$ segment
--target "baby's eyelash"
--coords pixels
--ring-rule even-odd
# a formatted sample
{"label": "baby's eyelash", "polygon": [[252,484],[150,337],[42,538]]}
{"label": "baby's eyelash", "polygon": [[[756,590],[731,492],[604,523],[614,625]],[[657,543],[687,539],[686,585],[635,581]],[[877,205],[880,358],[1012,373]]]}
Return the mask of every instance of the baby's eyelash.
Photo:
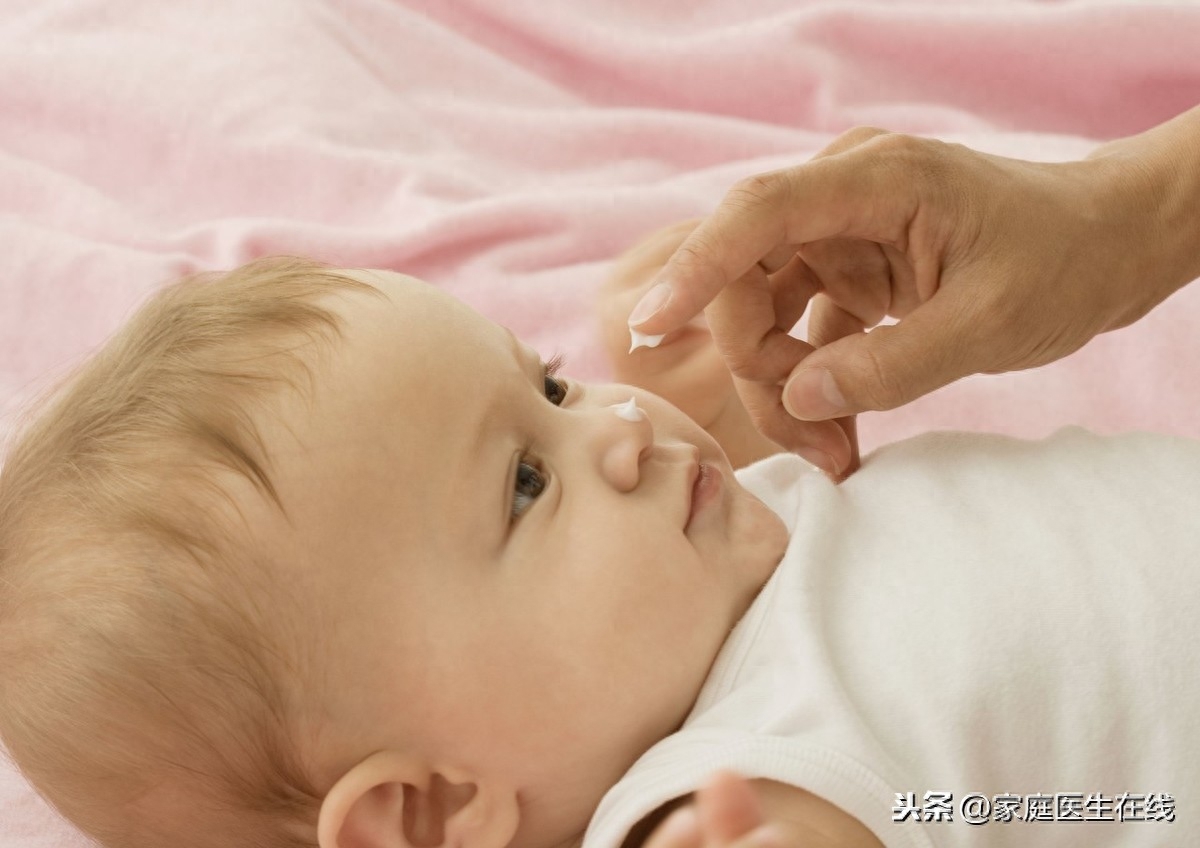
{"label": "baby's eyelash", "polygon": [[511,509],[511,520],[515,521],[520,518],[542,492],[546,484],[545,475],[535,464],[521,460],[518,464],[516,482],[516,487],[531,486],[532,492],[515,491]]}
{"label": "baby's eyelash", "polygon": [[[527,461],[533,457],[526,456],[518,463],[517,476],[514,482],[516,489],[512,504],[511,517],[513,521],[519,519],[541,494],[547,483],[547,475],[535,461]],[[558,399],[553,401],[557,406],[565,397],[567,389],[560,380],[552,380],[564,364],[565,358],[561,353],[557,353],[543,365],[544,380],[555,387],[561,395]],[[530,491],[519,491],[524,487],[528,487]]]}
{"label": "baby's eyelash", "polygon": [[566,380],[555,376],[564,363],[564,357],[560,354],[555,354],[548,363],[543,365],[543,390],[548,400],[556,406],[560,406],[564,403],[569,390]]}

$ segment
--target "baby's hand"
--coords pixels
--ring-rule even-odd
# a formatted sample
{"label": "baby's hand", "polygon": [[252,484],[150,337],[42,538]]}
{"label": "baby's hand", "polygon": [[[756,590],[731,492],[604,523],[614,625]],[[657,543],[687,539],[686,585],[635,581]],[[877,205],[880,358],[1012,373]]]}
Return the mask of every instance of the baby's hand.
{"label": "baby's hand", "polygon": [[748,780],[729,771],[718,771],[711,776],[706,784],[696,794],[696,800],[672,812],[646,841],[643,848],[807,848],[801,844],[791,844],[787,830],[778,823],[767,821],[755,792]]}
{"label": "baby's hand", "polygon": [[604,348],[614,369],[614,380],[651,391],[678,407],[708,432],[721,446],[735,469],[783,450],[757,431],[735,388],[733,380],[701,316],[691,323],[667,335],[657,347],[631,351],[627,316],[675,249],[699,223],[698,219],[672,225],[657,231],[624,253],[617,261],[609,277],[601,287],[596,304]]}

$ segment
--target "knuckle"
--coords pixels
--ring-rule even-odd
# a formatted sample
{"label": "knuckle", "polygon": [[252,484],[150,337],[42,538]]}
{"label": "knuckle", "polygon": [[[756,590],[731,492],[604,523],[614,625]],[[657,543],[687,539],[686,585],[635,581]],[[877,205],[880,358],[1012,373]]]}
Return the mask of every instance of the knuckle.
{"label": "knuckle", "polygon": [[839,137],[839,141],[844,141],[851,145],[857,145],[873,139],[879,136],[893,134],[887,130],[873,126],[865,125],[859,125],[845,132]]}
{"label": "knuckle", "polygon": [[873,410],[889,410],[901,406],[905,401],[905,387],[902,379],[889,368],[874,349],[868,348],[860,352],[855,370],[866,379],[859,382],[860,396],[856,405],[861,408]]}
{"label": "knuckle", "polygon": [[968,206],[965,200],[970,191],[966,181],[969,170],[962,156],[973,152],[961,146],[934,139],[891,132],[870,142],[872,151],[877,154],[876,163],[897,187],[917,187],[919,194],[933,201],[940,208],[961,210],[953,218],[958,221]]}
{"label": "knuckle", "polygon": [[822,149],[814,158],[820,158],[836,155],[856,148],[867,143],[880,136],[890,134],[887,130],[871,126],[857,126],[842,133]]}
{"label": "knuckle", "polygon": [[752,175],[739,180],[728,190],[724,203],[744,210],[759,208],[765,206],[771,207],[780,205],[786,202],[789,185],[786,175],[783,171],[772,171]]}
{"label": "knuckle", "polygon": [[900,133],[890,133],[874,140],[872,144],[878,152],[892,160],[910,176],[914,173],[920,176],[937,176],[946,170],[950,146],[942,141]]}
{"label": "knuckle", "polygon": [[718,346],[726,366],[733,377],[751,384],[760,384],[766,382],[771,374],[771,370],[763,355],[763,348],[761,341],[747,340],[739,335],[732,338],[722,338]]}
{"label": "knuckle", "polygon": [[932,140],[906,133],[887,133],[875,140],[874,144],[881,149],[900,154],[913,154],[923,151]]}
{"label": "knuckle", "polygon": [[759,386],[777,401],[781,391],[782,384],[797,364],[813,348],[797,340],[775,327],[759,332],[744,325],[739,328],[732,326],[725,327],[728,337],[715,339],[728,369],[737,379],[747,381]]}
{"label": "knuckle", "polygon": [[672,264],[689,272],[702,273],[715,264],[719,256],[719,252],[714,244],[708,239],[694,235],[678,247],[672,257]]}

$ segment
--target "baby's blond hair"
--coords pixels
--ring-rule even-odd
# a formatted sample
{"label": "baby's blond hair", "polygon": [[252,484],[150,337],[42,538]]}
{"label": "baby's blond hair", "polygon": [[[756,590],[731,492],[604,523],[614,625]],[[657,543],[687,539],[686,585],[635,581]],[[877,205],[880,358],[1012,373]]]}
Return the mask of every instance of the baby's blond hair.
{"label": "baby's blond hair", "polygon": [[91,358],[38,399],[10,445],[0,479],[0,737],[23,774],[62,815],[109,848],[312,847],[321,794],[302,753],[321,728],[312,704],[320,702],[323,682],[314,613],[288,578],[290,564],[244,520],[236,492],[254,491],[286,520],[256,421],[304,373],[312,380],[312,353],[342,329],[338,315],[317,302],[331,292],[383,293],[310,260],[286,257],[255,261],[231,272],[203,274],[162,288]]}

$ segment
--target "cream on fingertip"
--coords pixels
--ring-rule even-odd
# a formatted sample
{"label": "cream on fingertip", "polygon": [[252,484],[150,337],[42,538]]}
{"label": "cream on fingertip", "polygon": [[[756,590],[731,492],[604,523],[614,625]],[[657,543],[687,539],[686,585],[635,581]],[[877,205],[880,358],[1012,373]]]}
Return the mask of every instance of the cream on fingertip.
{"label": "cream on fingertip", "polygon": [[631,345],[629,353],[640,347],[646,347],[653,348],[658,346],[665,337],[665,334],[653,335],[643,333],[630,327]]}

